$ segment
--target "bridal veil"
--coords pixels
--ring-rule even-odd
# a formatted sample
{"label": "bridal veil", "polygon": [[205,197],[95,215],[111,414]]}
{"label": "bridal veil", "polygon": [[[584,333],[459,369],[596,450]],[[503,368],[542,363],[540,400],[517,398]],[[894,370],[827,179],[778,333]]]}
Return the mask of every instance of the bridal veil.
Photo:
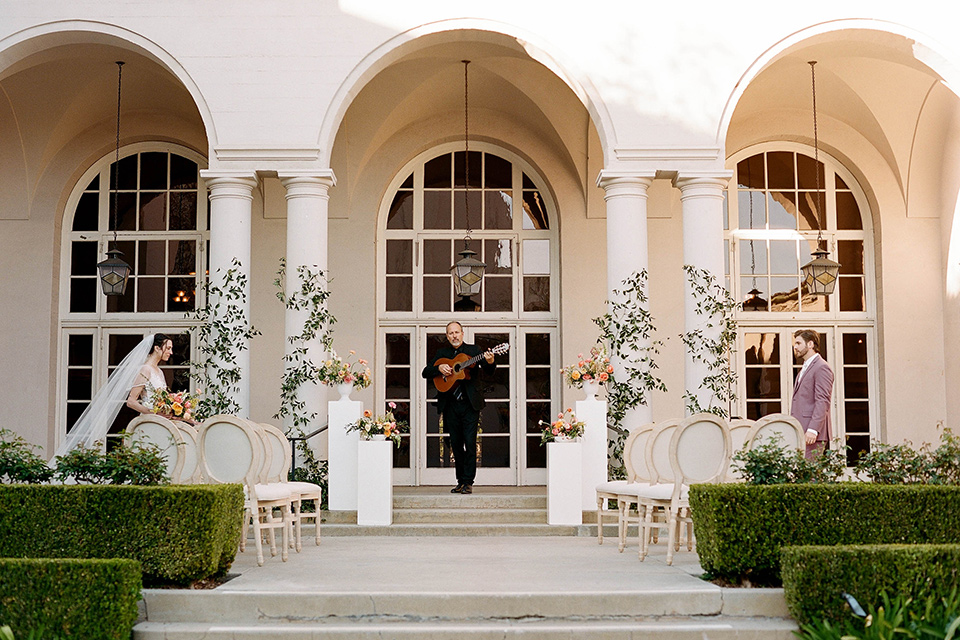
{"label": "bridal veil", "polygon": [[152,349],[155,334],[149,334],[136,347],[127,354],[109,377],[105,386],[99,390],[55,452],[54,457],[66,454],[74,448],[82,444],[91,448],[95,443],[104,439],[121,408],[124,405],[140,369],[145,363]]}

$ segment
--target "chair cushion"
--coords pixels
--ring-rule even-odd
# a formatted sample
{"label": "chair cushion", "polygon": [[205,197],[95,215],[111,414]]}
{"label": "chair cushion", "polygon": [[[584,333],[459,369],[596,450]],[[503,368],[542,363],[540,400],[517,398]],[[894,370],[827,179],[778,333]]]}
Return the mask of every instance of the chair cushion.
{"label": "chair cushion", "polygon": [[284,483],[284,485],[289,487],[293,492],[306,493],[319,493],[323,490],[319,485],[312,483],[295,481],[293,482]]}
{"label": "chair cushion", "polygon": [[291,489],[284,483],[272,483],[270,484],[257,484],[254,488],[257,500],[278,500],[291,499]]}
{"label": "chair cushion", "polygon": [[613,480],[598,484],[595,490],[599,493],[619,493],[629,483],[625,480]]}
{"label": "chair cushion", "polygon": [[[635,495],[639,498],[643,498],[666,501],[672,499],[674,488],[674,484],[667,484],[645,485],[638,484],[636,487],[632,487],[629,491],[629,495]],[[680,492],[680,500],[687,500],[689,490],[687,486],[683,485]]]}

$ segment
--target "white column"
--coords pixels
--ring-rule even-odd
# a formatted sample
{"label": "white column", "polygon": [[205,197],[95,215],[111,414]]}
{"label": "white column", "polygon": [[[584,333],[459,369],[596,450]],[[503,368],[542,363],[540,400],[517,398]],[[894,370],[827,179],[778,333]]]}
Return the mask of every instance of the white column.
{"label": "white column", "polygon": [[[684,264],[692,265],[713,275],[719,285],[724,286],[724,224],[723,220],[724,204],[724,190],[732,173],[722,172],[701,176],[684,175],[677,178],[675,185],[681,192],[683,227],[683,250]],[[685,360],[685,389],[696,396],[701,407],[708,408],[712,399],[709,390],[699,389],[700,385],[709,372],[706,363],[695,362],[688,351]],[[701,329],[707,339],[716,339],[719,334],[719,319],[714,319],[714,328],[709,330],[705,326],[709,319],[696,314],[696,306],[688,279],[684,291],[684,319],[685,333]]]}
{"label": "white column", "polygon": [[[279,177],[286,191],[287,212],[286,267],[285,292],[289,297],[302,283],[297,269],[304,266],[326,273],[328,258],[328,217],[329,189],[337,184],[332,169],[325,172],[306,174],[280,173]],[[307,383],[298,391],[299,397],[304,403],[307,414],[317,414],[317,427],[326,420],[326,387]],[[309,309],[296,310],[286,309],[285,314],[285,347],[288,354],[291,348],[290,338],[302,333],[305,322],[309,315]],[[321,344],[317,341],[308,346],[307,357],[316,364],[325,357]]]}
{"label": "white column", "polygon": [[[200,173],[205,180],[210,200],[210,252],[209,259],[211,284],[221,285],[223,276],[233,265],[234,258],[239,262],[238,271],[245,276],[246,280],[242,306],[243,313],[249,323],[250,313],[251,231],[253,190],[258,184],[254,173],[230,173],[205,170]],[[250,357],[249,344],[235,345],[237,364],[240,370],[239,393],[236,401],[240,408],[240,416],[249,417],[250,401]]]}
{"label": "white column", "polygon": [[393,492],[392,473],[394,444],[391,440],[377,441],[362,441],[358,441],[357,482],[358,491],[357,500],[357,525],[388,526],[392,524],[393,506]]}
{"label": "white column", "polygon": [[[547,446],[547,470],[548,474],[547,489],[548,525],[581,525],[583,509],[579,495],[581,486],[582,446],[580,442],[548,442]],[[592,500],[591,510],[596,508],[595,488],[591,486]]]}
{"label": "white column", "polygon": [[363,413],[363,402],[353,401],[345,398],[337,401],[329,401],[328,406],[328,504],[331,511],[353,511],[357,509],[358,491],[358,453],[359,431],[347,432],[347,427],[361,418]]}
{"label": "white column", "polygon": [[584,433],[581,439],[580,468],[579,480],[581,485],[580,502],[583,511],[596,511],[596,487],[608,480],[608,449],[607,402],[594,398],[585,400],[578,400],[575,405],[577,419],[585,423]]}
{"label": "white column", "polygon": [[[653,174],[628,174],[603,170],[596,183],[605,190],[607,225],[607,282],[608,300],[613,301],[619,298],[613,292],[623,288],[623,282],[635,273],[648,270],[649,260],[647,222],[647,192],[654,179]],[[652,414],[649,404],[632,410],[626,417],[628,425],[639,425],[652,421]],[[623,380],[624,374],[622,364],[618,358],[613,358],[616,376]]]}

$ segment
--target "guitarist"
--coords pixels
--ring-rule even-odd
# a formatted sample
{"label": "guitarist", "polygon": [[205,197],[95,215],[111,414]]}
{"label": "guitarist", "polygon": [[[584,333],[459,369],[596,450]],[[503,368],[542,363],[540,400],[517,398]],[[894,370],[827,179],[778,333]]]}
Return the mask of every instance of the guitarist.
{"label": "guitarist", "polygon": [[[452,493],[471,494],[476,473],[476,444],[480,413],[485,404],[478,380],[479,372],[490,373],[496,368],[493,352],[486,352],[467,378],[458,381],[448,391],[438,393],[437,404],[455,461],[457,484]],[[463,326],[455,320],[446,325],[446,337],[450,346],[440,348],[435,355],[434,362],[423,369],[422,376],[428,380],[439,376],[450,376],[454,371],[449,364],[437,364],[438,360],[453,359],[462,354],[473,357],[482,353],[477,346],[463,343]]]}

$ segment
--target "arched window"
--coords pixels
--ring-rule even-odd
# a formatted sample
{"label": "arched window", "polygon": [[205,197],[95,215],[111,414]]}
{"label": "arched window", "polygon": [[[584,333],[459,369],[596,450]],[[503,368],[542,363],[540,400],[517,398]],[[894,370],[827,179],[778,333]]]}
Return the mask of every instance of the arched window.
{"label": "arched window", "polygon": [[[488,347],[508,341],[512,349],[497,359],[501,364],[495,376],[485,380],[487,405],[481,418],[482,432],[478,442],[479,483],[538,484],[545,482],[545,450],[540,445],[538,420],[549,420],[558,396],[558,283],[557,213],[540,177],[524,160],[503,149],[479,142],[471,146],[468,172],[463,149],[455,144],[441,146],[414,159],[396,177],[387,190],[380,217],[378,309],[382,360],[377,363],[384,384],[377,388],[378,401],[396,403],[398,414],[411,423],[411,433],[395,452],[394,480],[404,484],[431,484],[453,481],[452,461],[445,445],[432,385],[419,377],[420,370],[445,341],[444,325],[455,318],[464,324],[467,341]],[[456,311],[450,268],[458,258],[469,227],[472,249],[487,266],[476,311]]]}
{"label": "arched window", "polygon": [[[744,304],[738,318],[740,327],[739,366],[741,415],[753,419],[772,413],[789,411],[793,382],[801,366],[792,355],[792,332],[808,327],[821,333],[821,354],[832,366],[836,375],[833,402],[834,435],[851,447],[848,458],[851,463],[868,448],[871,437],[878,437],[876,406],[876,378],[875,281],[872,264],[872,220],[864,193],[845,167],[821,153],[822,162],[817,166],[808,147],[779,143],[753,148],[731,157],[736,172],[728,196],[727,238],[732,292]],[[841,263],[838,287],[827,297],[812,296],[801,287],[800,267],[811,259],[820,229],[831,257]],[[818,193],[816,171],[820,172]]]}
{"label": "arched window", "polygon": [[[145,142],[122,149],[119,170],[112,154],[88,169],[71,195],[64,215],[61,269],[61,377],[58,425],[66,434],[112,370],[142,336],[159,330],[170,334],[175,346],[174,356],[164,369],[170,388],[187,388],[191,345],[185,313],[195,309],[199,282],[205,274],[208,236],[206,192],[199,178],[199,169],[206,164],[202,157],[184,147]],[[113,245],[114,229],[117,234],[117,246],[133,269],[125,296],[106,298],[99,288],[96,265]],[[122,412],[113,431],[119,430],[132,416]]]}

